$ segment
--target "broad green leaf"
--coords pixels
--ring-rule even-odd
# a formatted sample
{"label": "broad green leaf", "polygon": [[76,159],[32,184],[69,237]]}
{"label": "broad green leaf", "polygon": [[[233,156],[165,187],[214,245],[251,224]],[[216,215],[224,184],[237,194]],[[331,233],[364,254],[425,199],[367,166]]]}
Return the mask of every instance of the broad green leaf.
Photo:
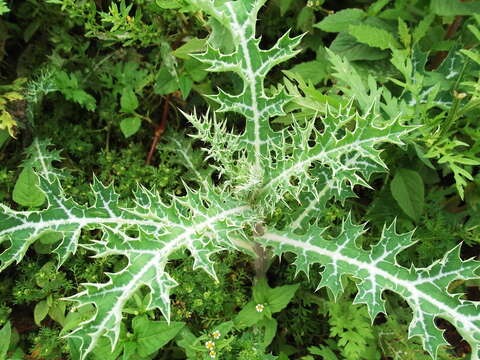
{"label": "broad green leaf", "polygon": [[2,148],[5,143],[7,143],[7,141],[9,138],[9,134],[7,130],[1,130],[0,128],[0,149]]}
{"label": "broad green leaf", "polygon": [[272,313],[278,312],[282,310],[286,307],[293,297],[299,286],[299,283],[294,285],[287,285],[274,288],[269,290],[267,298],[267,302],[271,309]]}
{"label": "broad green leaf", "polygon": [[141,126],[141,120],[139,117],[133,116],[121,120],[120,124],[120,128],[123,134],[126,138],[131,136],[138,132]]}
{"label": "broad green leaf", "polygon": [[[117,360],[123,349],[122,343],[120,340],[113,349],[112,346],[108,338],[102,337],[98,340],[98,344],[92,352],[92,358],[95,360]],[[122,323],[121,329],[118,336],[124,338],[126,332],[125,327]],[[79,342],[76,338],[72,338],[74,346],[78,346]],[[75,350],[79,349],[77,347]],[[70,349],[72,348],[70,345]]]}
{"label": "broad green leaf", "polygon": [[[263,311],[258,311],[256,307],[257,307],[258,303],[254,301],[250,301],[245,305],[239,313],[234,319],[235,325],[240,328],[244,328],[252,326],[260,321],[265,317]],[[264,306],[264,304],[260,304]]]}
{"label": "broad green leaf", "polygon": [[320,22],[313,26],[327,32],[340,32],[347,31],[350,25],[356,24],[360,24],[362,19],[366,18],[366,13],[360,9],[354,8],[347,9],[341,10],[333,14],[326,17]]}
{"label": "broad green leaf", "polygon": [[305,62],[296,65],[289,71],[291,71],[299,75],[304,79],[312,82],[315,86],[324,79],[327,74],[326,69],[325,63],[317,60],[312,60],[314,61]]}
{"label": "broad green leaf", "polygon": [[46,199],[44,193],[38,188],[39,181],[38,177],[30,166],[26,166],[21,172],[14,187],[12,197],[15,202],[23,206],[32,207],[38,207],[44,204]]}
{"label": "broad green leaf", "polygon": [[234,322],[232,321],[227,321],[217,326],[213,329],[212,334],[216,331],[218,331],[220,335],[220,339],[224,338],[233,328],[234,326]]}
{"label": "broad green leaf", "polygon": [[431,0],[430,7],[431,11],[435,14],[441,16],[448,16],[469,15],[480,12],[480,1],[474,1],[464,2],[460,0]]}
{"label": "broad green leaf", "polygon": [[314,24],[315,18],[313,9],[309,7],[303,7],[299,12],[296,19],[296,24],[295,28],[303,32],[307,32],[311,31]]}
{"label": "broad green leaf", "polygon": [[294,0],[281,0],[277,2],[280,9],[280,15],[282,16],[286,15],[285,14],[290,8],[292,4],[293,2],[294,4]]}
{"label": "broad green leaf", "polygon": [[311,354],[318,355],[322,356],[324,360],[340,360],[337,356],[330,348],[326,346],[321,346],[323,347],[310,347],[308,348]]}
{"label": "broad green leaf", "polygon": [[176,341],[177,345],[180,347],[184,350],[186,354],[188,359],[192,358],[192,359],[196,357],[197,348],[194,344],[196,343],[197,339],[195,336],[188,327],[187,327],[182,328],[182,329],[177,336]]}
{"label": "broad green leaf", "polygon": [[259,303],[263,304],[267,301],[270,289],[271,289],[268,285],[266,278],[260,278],[255,284],[252,291],[253,295],[253,301],[258,304]]}
{"label": "broad green leaf", "polygon": [[0,16],[10,11],[10,10],[7,5],[5,1],[6,0],[0,0]]}
{"label": "broad green leaf", "polygon": [[52,305],[49,310],[48,314],[53,320],[57,322],[63,327],[66,321],[65,313],[66,307],[66,302],[62,301],[56,300]]}
{"label": "broad green leaf", "polygon": [[158,73],[155,82],[154,88],[154,92],[159,95],[165,95],[173,92],[179,89],[178,78],[170,73],[167,67],[162,67]]}
{"label": "broad green leaf", "polygon": [[138,108],[139,104],[137,97],[134,92],[132,88],[128,87],[125,87],[121,95],[120,102],[121,107],[121,111],[127,113],[132,113]]}
{"label": "broad green leaf", "polygon": [[137,350],[140,356],[146,357],[160,349],[174,338],[185,325],[183,322],[172,322],[168,323],[165,321],[153,321],[149,320],[144,316],[136,316],[132,322],[132,326],[137,342]]}
{"label": "broad green leaf", "polygon": [[330,45],[329,49],[333,52],[343,57],[349,61],[366,60],[379,60],[388,57],[388,53],[379,49],[373,48],[365,44],[359,42],[352,36],[347,33],[342,32],[338,35]]}
{"label": "broad green leaf", "polygon": [[193,84],[193,80],[187,75],[183,75],[179,77],[179,84],[180,90],[182,94],[183,99],[185,99],[187,98],[189,94]]}
{"label": "broad green leaf", "polygon": [[294,285],[287,285],[274,288],[270,288],[265,278],[260,278],[256,283],[253,289],[253,301],[257,304],[259,303],[269,307],[270,313],[275,313],[280,311],[286,307],[291,300],[299,286],[298,284]]}
{"label": "broad green leaf", "polygon": [[138,359],[137,350],[137,342],[133,341],[128,341],[124,343],[123,349],[122,360],[131,360]]}
{"label": "broad green leaf", "polygon": [[258,326],[264,327],[263,347],[265,348],[269,346],[273,340],[276,334],[277,330],[277,321],[273,318],[267,319],[269,318],[264,318],[263,320],[258,323]]}
{"label": "broad green leaf", "polygon": [[204,64],[203,64],[197,60],[192,58],[187,59],[184,63],[185,72],[191,77],[193,81],[198,82],[204,80],[207,75]]}
{"label": "broad green leaf", "polygon": [[423,212],[424,202],[424,186],[422,178],[416,171],[400,168],[396,172],[394,177],[390,184],[390,189],[393,196],[402,210],[410,217],[414,220],[418,221]]}
{"label": "broad green leaf", "polygon": [[175,57],[186,60],[190,58],[190,54],[194,52],[197,52],[202,50],[205,49],[206,43],[206,39],[193,38],[189,40],[186,43],[175,50],[172,53]]}
{"label": "broad green leaf", "polygon": [[[479,28],[475,26],[470,24],[471,25],[467,25],[467,27],[474,35],[477,39],[478,40],[480,41],[480,30]],[[480,23],[479,24],[480,26]]]}
{"label": "broad green leaf", "polygon": [[460,50],[460,52],[467,56],[475,62],[480,65],[480,53],[479,53],[475,51],[464,49]]}
{"label": "broad green leaf", "polygon": [[16,122],[8,111],[1,109],[0,110],[0,130],[7,130],[9,135],[14,138],[15,138],[14,134],[14,130],[17,125],[17,123]]}
{"label": "broad green leaf", "polygon": [[46,300],[42,300],[35,305],[34,312],[34,320],[36,325],[37,323],[37,326],[41,326],[41,321],[43,321],[47,315],[49,311],[50,307]]}
{"label": "broad green leaf", "polygon": [[10,345],[11,335],[11,325],[9,321],[1,328],[0,333],[0,359],[6,359],[7,353]]}
{"label": "broad green leaf", "polygon": [[375,27],[370,25],[364,24],[357,25],[350,25],[348,29],[350,35],[352,35],[356,40],[360,42],[379,49],[384,50],[394,48],[399,48],[400,46],[396,38],[389,32],[383,29]]}
{"label": "broad green leaf", "polygon": [[156,5],[163,9],[177,9],[182,7],[182,4],[177,0],[155,0]]}

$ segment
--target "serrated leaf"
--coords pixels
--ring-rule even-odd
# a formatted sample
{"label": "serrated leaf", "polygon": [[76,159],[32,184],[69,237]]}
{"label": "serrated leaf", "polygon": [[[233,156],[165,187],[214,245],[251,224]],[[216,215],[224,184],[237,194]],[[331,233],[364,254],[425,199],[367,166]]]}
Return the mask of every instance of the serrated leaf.
{"label": "serrated leaf", "polygon": [[284,114],[283,107],[291,99],[282,88],[269,96],[266,95],[263,84],[266,74],[276,65],[292,57],[299,51],[295,49],[300,42],[301,36],[290,38],[288,31],[279,39],[274,46],[267,50],[263,50],[259,48],[260,39],[255,37],[256,16],[261,6],[261,2],[251,1],[245,3],[241,2],[227,2],[217,7],[214,3],[208,0],[191,0],[192,3],[207,12],[224,26],[230,34],[235,51],[224,54],[210,42],[206,52],[193,56],[198,60],[209,66],[208,70],[217,72],[230,71],[237,73],[245,82],[242,93],[233,95],[221,90],[218,94],[210,97],[214,101],[219,103],[221,112],[233,111],[241,114],[247,118],[245,132],[238,139],[238,145],[248,150],[247,155],[250,161],[257,167],[270,161],[263,155],[269,152],[268,148],[273,135],[273,131],[265,119]]}
{"label": "serrated leaf", "polygon": [[379,60],[388,57],[388,53],[379,49],[373,48],[365,44],[359,42],[352,36],[347,33],[342,32],[338,35],[330,45],[329,49],[333,52],[345,58],[349,61],[366,60]]}
{"label": "serrated leaf", "polygon": [[[200,194],[189,190],[187,199],[177,198],[168,207],[157,195],[142,188],[137,189],[135,208],[121,208],[118,203],[118,196],[111,186],[105,187],[96,180],[92,186],[95,197],[92,207],[81,206],[64,196],[58,180],[50,182],[40,177],[42,189],[48,200],[48,208],[34,212],[17,212],[2,206],[0,215],[3,227],[0,231],[0,239],[10,238],[11,246],[0,255],[1,269],[21,259],[31,243],[40,236],[53,230],[63,234],[63,239],[54,251],[59,257],[61,263],[76,250],[78,237],[82,228],[97,228],[103,231],[103,238],[85,246],[100,256],[113,254],[124,255],[131,260],[125,271],[109,275],[110,282],[102,284],[85,284],[85,290],[70,299],[82,306],[94,303],[97,310],[94,317],[68,335],[73,339],[82,360],[92,351],[105,333],[112,345],[117,344],[122,316],[122,307],[139,287],[146,285],[151,289],[152,297],[147,309],[159,308],[168,320],[170,314],[169,291],[176,283],[164,270],[169,255],[182,248],[187,248],[195,259],[195,269],[200,268],[215,277],[211,255],[226,248],[236,248],[230,236],[243,226],[243,222],[252,217],[248,207],[217,193],[212,189]],[[137,232],[136,238],[126,234],[132,230]],[[211,204],[206,209],[204,200]],[[157,209],[152,212],[152,205]]]}
{"label": "serrated leaf", "polygon": [[421,40],[427,33],[432,23],[435,18],[435,14],[429,14],[423,18],[418,24],[416,28],[414,30],[412,35],[413,39],[414,44],[415,43]]}
{"label": "serrated leaf", "polygon": [[29,167],[33,168],[37,174],[51,180],[55,178],[63,178],[64,172],[54,167],[54,162],[58,162],[62,159],[58,150],[51,150],[47,149],[52,145],[48,139],[42,140],[35,138],[30,146],[25,151],[26,160],[22,164],[23,168]]}
{"label": "serrated leaf", "polygon": [[400,18],[398,20],[398,32],[400,40],[404,46],[405,48],[409,48],[411,43],[411,35],[410,35],[408,26],[404,20]]}
{"label": "serrated leaf", "polygon": [[0,16],[4,14],[9,12],[10,10],[7,5],[5,1],[6,0],[0,0]]}
{"label": "serrated leaf", "polygon": [[320,22],[313,26],[327,32],[340,32],[347,31],[350,25],[356,24],[360,24],[362,19],[366,18],[366,13],[360,9],[354,8],[350,8],[348,9],[344,9],[337,12],[326,17]]}
{"label": "serrated leaf", "polygon": [[445,290],[451,282],[457,279],[471,279],[477,277],[476,272],[480,267],[480,262],[471,259],[463,261],[459,256],[459,246],[448,252],[444,257],[427,268],[404,268],[396,262],[397,254],[414,243],[411,242],[412,233],[396,234],[394,223],[384,228],[380,241],[368,251],[358,248],[355,243],[364,230],[362,226],[355,225],[347,218],[338,237],[332,240],[325,240],[318,236],[323,230],[312,227],[303,236],[287,231],[270,231],[258,239],[266,246],[271,246],[279,255],[285,252],[291,252],[297,255],[295,265],[303,270],[317,263],[324,266],[319,287],[326,286],[337,296],[342,292],[341,277],[349,274],[360,281],[357,285],[358,291],[354,303],[366,303],[372,322],[378,313],[386,313],[382,291],[387,290],[395,292],[407,301],[413,311],[413,317],[409,329],[409,336],[421,336],[425,349],[435,359],[438,347],[446,343],[441,331],[435,326],[435,317],[441,317],[449,321],[472,347],[473,358],[478,357],[480,349],[480,305],[476,302],[461,300],[458,294],[450,294]]}
{"label": "serrated leaf", "polygon": [[402,210],[411,218],[416,221],[418,221],[423,212],[424,202],[424,184],[422,179],[418,172],[409,169],[400,168],[396,172],[394,177],[390,184],[391,193]]}
{"label": "serrated leaf", "polygon": [[15,138],[14,130],[17,125],[16,121],[13,118],[10,114],[10,113],[5,110],[0,110],[0,130],[7,130],[10,136],[14,138]]}
{"label": "serrated leaf", "polygon": [[44,194],[37,185],[39,185],[39,181],[38,177],[30,166],[26,166],[21,172],[14,187],[12,195],[13,200],[17,203],[23,206],[32,207],[38,207],[44,204],[46,199]]}
{"label": "serrated leaf", "polygon": [[370,25],[364,24],[357,25],[350,25],[348,29],[349,34],[353,36],[356,40],[360,42],[379,49],[384,50],[394,48],[399,48],[400,46],[396,38],[389,32],[383,29],[375,27]]}
{"label": "serrated leaf", "polygon": [[63,71],[59,71],[55,73],[55,84],[54,88],[59,91],[64,95],[66,99],[77,103],[86,109],[90,111],[95,110],[96,106],[96,102],[95,98],[82,89],[79,84],[78,79],[75,73],[68,74]]}
{"label": "serrated leaf", "polygon": [[368,11],[368,15],[371,16],[375,16],[391,1],[389,0],[377,0],[369,6]]}
{"label": "serrated leaf", "polygon": [[448,16],[469,15],[480,12],[480,1],[463,2],[460,0],[432,0],[430,4],[430,8],[433,13],[440,16]]}

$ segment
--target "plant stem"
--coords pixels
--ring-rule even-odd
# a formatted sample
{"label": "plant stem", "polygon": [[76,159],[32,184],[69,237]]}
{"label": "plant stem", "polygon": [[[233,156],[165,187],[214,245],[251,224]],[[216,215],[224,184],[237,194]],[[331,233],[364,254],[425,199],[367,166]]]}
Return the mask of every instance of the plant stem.
{"label": "plant stem", "polygon": [[150,165],[157,144],[161,136],[164,132],[165,131],[168,118],[168,114],[169,106],[170,95],[165,96],[162,118],[160,122],[156,128],[155,127],[154,135],[147,158],[145,163],[146,165]]}

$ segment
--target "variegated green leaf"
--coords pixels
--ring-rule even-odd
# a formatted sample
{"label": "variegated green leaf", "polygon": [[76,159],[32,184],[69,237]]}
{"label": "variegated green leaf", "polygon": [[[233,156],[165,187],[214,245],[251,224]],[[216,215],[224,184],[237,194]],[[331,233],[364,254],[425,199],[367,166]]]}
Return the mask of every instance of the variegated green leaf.
{"label": "variegated green leaf", "polygon": [[268,165],[270,160],[268,155],[272,140],[276,138],[268,122],[269,117],[284,115],[283,107],[290,99],[284,89],[280,89],[270,96],[265,93],[264,84],[265,76],[276,65],[296,55],[300,51],[295,49],[300,42],[301,36],[291,38],[288,33],[281,37],[273,47],[267,50],[263,50],[259,48],[260,39],[255,36],[255,29],[257,14],[264,1],[250,0],[226,2],[222,5],[216,7],[213,0],[192,0],[191,2],[204,10],[221,23],[229,32],[233,39],[235,49],[232,53],[224,54],[210,45],[205,53],[195,55],[196,59],[210,66],[207,70],[216,72],[225,71],[230,71],[238,74],[243,81],[244,85],[241,93],[237,95],[230,94],[220,89],[218,94],[209,97],[220,104],[219,112],[234,111],[246,117],[246,129],[239,139],[242,149],[246,149],[248,158],[251,164],[258,168]]}
{"label": "variegated green leaf", "polygon": [[83,229],[100,229],[103,233],[103,238],[82,246],[94,252],[96,257],[115,255],[124,255],[128,260],[128,264],[122,271],[109,275],[110,281],[103,284],[85,284],[85,290],[71,298],[81,306],[93,303],[97,310],[96,315],[70,334],[78,345],[83,359],[95,346],[101,336],[108,336],[114,346],[118,339],[123,305],[141,286],[148,286],[153,294],[149,308],[159,308],[168,320],[170,314],[169,290],[177,284],[165,271],[169,255],[181,248],[187,248],[195,260],[194,266],[215,277],[214,265],[210,259],[211,255],[221,250],[237,248],[235,244],[243,235],[239,231],[245,222],[251,223],[255,219],[248,207],[228,199],[227,194],[218,194],[212,189],[203,188],[202,193],[189,190],[185,197],[176,197],[167,205],[158,195],[140,186],[135,194],[135,206],[130,208],[121,207],[112,186],[103,186],[96,178],[91,188],[96,198],[90,207],[77,204],[71,199],[66,198],[57,179],[50,181],[41,176],[41,186],[48,200],[48,206],[43,210],[27,212],[15,211],[2,205],[0,216],[0,240],[9,241],[10,245],[0,256],[0,269],[21,260],[30,245],[43,234],[54,231],[62,234],[63,238],[54,252],[59,256],[59,266],[77,249],[79,235]]}
{"label": "variegated green leaf", "polygon": [[480,262],[471,259],[463,261],[460,258],[460,245],[449,251],[444,257],[427,268],[403,267],[397,263],[396,256],[403,250],[413,244],[411,240],[412,233],[396,234],[394,223],[384,229],[380,241],[368,251],[363,250],[354,244],[364,231],[364,226],[354,225],[348,217],[343,224],[341,232],[336,238],[329,240],[322,237],[323,230],[312,226],[306,234],[299,235],[289,231],[269,231],[257,239],[264,245],[272,247],[277,255],[287,252],[291,252],[297,255],[295,263],[297,270],[309,274],[309,268],[316,263],[323,265],[322,279],[317,288],[328,287],[336,298],[343,290],[341,277],[347,274],[359,280],[358,291],[354,303],[366,303],[372,322],[378,313],[385,313],[385,301],[382,296],[383,291],[388,290],[395,292],[407,301],[413,312],[413,317],[409,329],[409,336],[421,336],[425,348],[432,357],[436,358],[438,347],[446,343],[441,330],[435,324],[435,318],[443,318],[451,322],[472,348],[472,359],[480,359],[480,304],[462,299],[461,294],[450,294],[447,290],[450,283],[457,279],[469,279],[478,278],[476,271],[480,270]]}

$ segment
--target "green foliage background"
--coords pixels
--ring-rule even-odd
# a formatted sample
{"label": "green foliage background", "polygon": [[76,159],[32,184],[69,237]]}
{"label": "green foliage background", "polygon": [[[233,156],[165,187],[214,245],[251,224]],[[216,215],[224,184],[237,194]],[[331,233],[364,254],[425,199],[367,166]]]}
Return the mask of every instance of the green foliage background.
{"label": "green foliage background", "polygon": [[[191,134],[191,127],[182,114],[219,108],[211,97],[219,87],[237,94],[242,82],[231,73],[211,74],[191,53],[205,50],[205,39],[211,28],[206,15],[184,0],[128,1],[88,0],[0,1],[0,202],[21,210],[41,208],[45,202],[35,172],[35,138],[60,174],[65,192],[81,203],[93,202],[89,185],[95,176],[105,184],[112,182],[126,207],[138,183],[157,190],[166,202],[171,194],[184,195],[183,181],[194,187],[196,180],[185,165],[172,139]],[[294,35],[305,34],[300,43],[300,54],[270,71],[265,86],[281,82],[293,100],[285,107],[286,115],[273,118],[272,127],[281,128],[296,122],[303,125],[327,108],[351,105],[361,114],[366,114],[372,99],[378,99],[379,112],[390,115],[401,114],[403,124],[415,126],[403,148],[385,145],[381,157],[391,172],[374,174],[370,180],[371,189],[354,187],[356,198],[342,202],[328,201],[321,223],[333,237],[340,231],[342,219],[350,214],[357,223],[369,221],[369,230],[359,238],[365,250],[378,238],[385,223],[396,220],[399,233],[415,230],[417,244],[401,253],[398,260],[402,266],[427,266],[462,241],[462,259],[480,256],[480,76],[480,2],[448,0],[307,1],[269,0],[260,12],[257,33],[262,35],[261,48],[270,47],[289,28]],[[148,291],[142,288],[125,309],[120,345],[111,355],[108,342],[104,342],[90,355],[90,359],[211,359],[205,344],[217,330],[223,334],[215,348],[217,359],[367,359],[428,359],[420,340],[407,338],[410,309],[396,294],[385,294],[390,317],[377,316],[372,327],[365,305],[351,305],[355,294],[354,279],[343,279],[345,292],[336,302],[327,290],[314,291],[321,277],[313,270],[310,281],[287,266],[296,260],[287,253],[268,264],[269,286],[292,292],[270,322],[258,317],[254,309],[256,263],[243,254],[222,252],[216,255],[218,282],[199,271],[192,272],[193,259],[181,252],[168,265],[173,278],[180,284],[172,295],[172,320],[176,330],[168,335],[161,312],[146,309]],[[51,253],[57,240],[54,233],[37,240],[22,262],[0,274],[0,359],[69,359],[75,349],[60,337],[90,316],[92,309],[77,309],[62,299],[78,292],[84,282],[107,282],[106,272],[118,271],[125,266],[125,257],[93,258],[82,248],[57,271]],[[469,347],[446,321],[438,322],[451,346],[440,348],[438,359],[455,359],[469,356]],[[480,300],[479,281],[457,281],[450,285],[450,291],[466,292],[468,300]],[[291,214],[287,203],[269,216],[280,225]],[[208,145],[194,139],[180,144],[180,148],[196,151]],[[242,118],[235,114],[226,114],[227,127],[243,127]],[[216,34],[216,45],[227,52],[231,44],[224,34]],[[145,165],[155,134],[162,134],[150,161]],[[200,155],[196,160],[205,177],[213,178]],[[93,231],[83,231],[80,242],[99,235]],[[159,334],[155,341],[148,340],[147,333]],[[298,284],[294,291],[285,284]],[[1,242],[0,253],[7,247]]]}

